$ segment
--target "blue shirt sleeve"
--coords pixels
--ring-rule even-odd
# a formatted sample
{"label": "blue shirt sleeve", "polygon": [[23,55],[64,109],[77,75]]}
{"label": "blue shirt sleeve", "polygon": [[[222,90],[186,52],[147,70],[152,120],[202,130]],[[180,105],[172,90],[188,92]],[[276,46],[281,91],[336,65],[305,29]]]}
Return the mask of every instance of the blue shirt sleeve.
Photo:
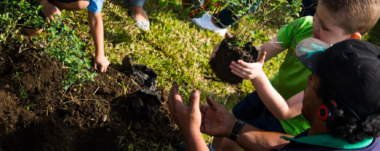
{"label": "blue shirt sleeve", "polygon": [[101,11],[104,0],[90,0],[90,3],[87,8],[89,11],[95,14],[100,12]]}

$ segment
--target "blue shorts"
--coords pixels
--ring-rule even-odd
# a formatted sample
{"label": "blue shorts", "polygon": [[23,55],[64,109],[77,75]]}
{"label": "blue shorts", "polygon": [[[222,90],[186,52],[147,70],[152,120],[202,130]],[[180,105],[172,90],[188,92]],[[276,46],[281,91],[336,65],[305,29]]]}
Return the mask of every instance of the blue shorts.
{"label": "blue shorts", "polygon": [[263,130],[268,131],[284,133],[286,133],[283,128],[279,120],[275,117],[272,114],[265,106],[261,100],[257,92],[255,90],[254,92],[247,95],[247,97],[242,100],[233,107],[232,112],[232,113],[235,117],[236,118],[244,121],[251,125]]}

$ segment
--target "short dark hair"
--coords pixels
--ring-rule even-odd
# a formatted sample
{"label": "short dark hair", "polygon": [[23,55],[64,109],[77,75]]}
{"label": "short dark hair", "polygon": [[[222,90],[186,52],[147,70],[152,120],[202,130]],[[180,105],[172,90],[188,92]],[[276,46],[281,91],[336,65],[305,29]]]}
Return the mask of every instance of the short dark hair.
{"label": "short dark hair", "polygon": [[[380,136],[380,115],[374,117],[370,119],[364,121],[360,121],[352,112],[343,105],[337,101],[337,108],[336,113],[332,121],[327,123],[327,128],[332,136],[336,138],[341,138],[348,142],[352,144],[363,141],[366,138],[370,137],[375,138]],[[317,94],[323,101],[327,101],[336,98],[332,94],[334,93],[322,80],[318,89],[317,90]]]}

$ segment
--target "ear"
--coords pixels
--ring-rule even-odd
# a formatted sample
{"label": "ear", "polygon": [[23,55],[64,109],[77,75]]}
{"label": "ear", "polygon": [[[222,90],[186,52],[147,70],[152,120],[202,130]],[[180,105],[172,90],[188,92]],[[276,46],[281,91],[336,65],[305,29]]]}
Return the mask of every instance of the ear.
{"label": "ear", "polygon": [[362,36],[360,33],[361,32],[355,32],[355,33],[351,35],[349,39],[356,39],[361,40]]}
{"label": "ear", "polygon": [[336,111],[337,109],[337,105],[336,101],[331,99],[331,100],[328,101],[333,105],[333,106]]}

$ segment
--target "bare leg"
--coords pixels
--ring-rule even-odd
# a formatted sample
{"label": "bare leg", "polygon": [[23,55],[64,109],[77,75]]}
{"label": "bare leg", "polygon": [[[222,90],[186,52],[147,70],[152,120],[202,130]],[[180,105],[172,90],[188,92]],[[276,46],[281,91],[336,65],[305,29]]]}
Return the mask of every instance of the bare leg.
{"label": "bare leg", "polygon": [[149,20],[147,15],[143,8],[144,7],[139,7],[132,4],[129,6],[131,6],[132,12],[134,15],[136,20],[141,21]]}

